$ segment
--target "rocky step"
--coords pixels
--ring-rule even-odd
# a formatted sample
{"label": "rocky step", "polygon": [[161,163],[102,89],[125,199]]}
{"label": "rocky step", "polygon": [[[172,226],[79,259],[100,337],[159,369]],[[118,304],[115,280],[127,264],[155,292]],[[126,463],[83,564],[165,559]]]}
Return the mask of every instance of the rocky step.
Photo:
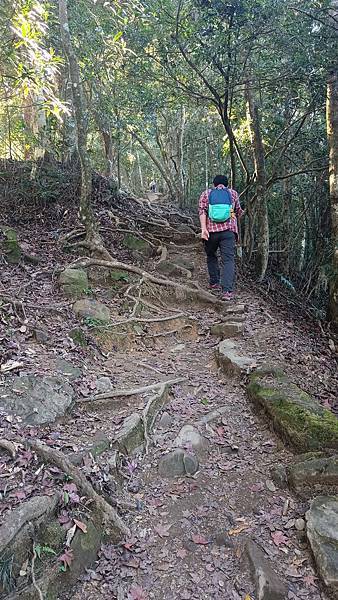
{"label": "rocky step", "polygon": [[334,599],[338,599],[338,498],[335,496],[319,496],[312,501],[309,511],[306,513],[307,525],[307,534],[318,570],[325,584],[329,589]]}
{"label": "rocky step", "polygon": [[257,407],[263,408],[270,419],[275,430],[298,451],[303,452],[330,449],[338,449],[338,420],[334,414],[324,408],[303,390],[293,383],[289,379],[280,369],[273,367],[267,367],[255,371],[249,377],[249,382],[247,386],[247,392],[249,397]]}

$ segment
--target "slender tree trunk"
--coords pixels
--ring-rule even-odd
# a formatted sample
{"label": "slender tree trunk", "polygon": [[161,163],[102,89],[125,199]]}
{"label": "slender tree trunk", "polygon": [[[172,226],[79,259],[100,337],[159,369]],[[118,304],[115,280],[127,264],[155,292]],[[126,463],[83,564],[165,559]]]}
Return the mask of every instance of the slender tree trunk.
{"label": "slender tree trunk", "polygon": [[142,194],[144,191],[144,185],[142,169],[140,160],[140,156],[138,151],[136,151],[137,163],[139,178],[140,190]]}
{"label": "slender tree trunk", "polygon": [[157,157],[153,151],[143,139],[137,133],[133,131],[132,134],[133,138],[137,141],[150,158],[161,174],[168,187],[169,192],[172,198],[176,198],[178,194],[178,190],[177,190],[173,181],[172,181],[165,168]]}
{"label": "slender tree trunk", "polygon": [[[332,275],[330,285],[329,315],[334,329],[338,332],[338,62],[334,67],[329,75],[327,90],[327,130],[329,149],[329,179],[331,214],[331,229],[332,251]],[[331,0],[331,16],[333,27],[337,28],[338,10],[338,0]]]}
{"label": "slender tree trunk", "polygon": [[280,250],[282,251],[280,255],[280,267],[282,272],[285,276],[289,276],[290,272],[290,240],[291,230],[290,211],[292,199],[292,185],[291,178],[287,178],[283,180],[282,209],[282,226],[281,245]]}
{"label": "slender tree trunk", "polygon": [[92,183],[91,174],[91,167],[89,161],[87,150],[87,112],[80,74],[79,66],[72,45],[69,27],[67,5],[67,0],[59,0],[59,17],[62,43],[69,67],[69,71],[72,87],[72,91],[74,112],[77,135],[77,149],[79,158],[81,174],[80,211],[80,217],[86,228],[86,234],[88,242],[96,244],[99,243],[99,238],[91,202]]}
{"label": "slender tree trunk", "polygon": [[256,174],[256,192],[257,238],[256,270],[259,281],[262,281],[265,275],[268,264],[269,254],[269,229],[267,199],[267,183],[264,148],[261,132],[259,112],[249,82],[246,87],[246,89],[250,132],[252,140],[254,156],[254,162]]}

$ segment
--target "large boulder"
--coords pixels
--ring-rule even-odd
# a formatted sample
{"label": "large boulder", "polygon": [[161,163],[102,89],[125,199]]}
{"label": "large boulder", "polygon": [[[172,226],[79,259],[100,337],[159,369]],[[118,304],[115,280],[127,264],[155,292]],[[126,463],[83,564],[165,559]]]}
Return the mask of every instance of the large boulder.
{"label": "large boulder", "polygon": [[0,409],[6,413],[13,414],[20,416],[26,424],[41,424],[54,422],[58,418],[63,416],[72,403],[74,393],[70,384],[62,377],[58,376],[54,377],[28,375],[30,376],[16,377],[11,381],[11,386],[3,390],[0,396]]}
{"label": "large boulder", "polygon": [[250,399],[257,405],[263,408],[271,420],[275,429],[290,443],[301,452],[317,450],[324,450],[329,448],[338,449],[338,420],[333,413],[325,409],[308,394],[292,382],[278,369],[268,367],[256,371],[250,375],[247,390]]}
{"label": "large boulder", "polygon": [[307,534],[318,570],[324,582],[330,589],[333,593],[333,598],[338,598],[338,497],[328,496],[329,497],[321,496],[314,499],[309,510],[306,514],[307,524]]}
{"label": "large boulder", "polygon": [[108,307],[98,301],[91,299],[85,298],[87,299],[78,300],[73,306],[73,310],[78,316],[93,322],[93,324],[100,323],[105,324],[109,323],[110,319],[110,312]]}
{"label": "large boulder", "polygon": [[338,456],[334,456],[326,457],[320,456],[303,460],[290,465],[287,469],[289,482],[296,488],[302,488],[304,485],[309,486],[320,484],[321,485],[334,485],[338,486]]}
{"label": "large boulder", "polygon": [[285,585],[273,569],[271,564],[260,547],[254,541],[249,541],[246,546],[246,550],[249,560],[256,588],[257,600],[286,600],[288,596],[288,592]]}
{"label": "large boulder", "polygon": [[79,269],[67,268],[60,274],[59,278],[59,282],[61,286],[62,290],[68,297],[73,298],[78,298],[88,291],[88,279],[86,271]]}

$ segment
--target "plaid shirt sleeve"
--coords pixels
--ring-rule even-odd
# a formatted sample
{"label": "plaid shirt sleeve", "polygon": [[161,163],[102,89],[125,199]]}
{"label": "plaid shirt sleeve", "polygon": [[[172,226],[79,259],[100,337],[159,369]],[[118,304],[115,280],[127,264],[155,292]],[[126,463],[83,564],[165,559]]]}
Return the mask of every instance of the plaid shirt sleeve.
{"label": "plaid shirt sleeve", "polygon": [[206,189],[201,195],[199,201],[199,207],[198,209],[199,215],[206,214],[208,214],[209,201],[208,200],[208,192]]}

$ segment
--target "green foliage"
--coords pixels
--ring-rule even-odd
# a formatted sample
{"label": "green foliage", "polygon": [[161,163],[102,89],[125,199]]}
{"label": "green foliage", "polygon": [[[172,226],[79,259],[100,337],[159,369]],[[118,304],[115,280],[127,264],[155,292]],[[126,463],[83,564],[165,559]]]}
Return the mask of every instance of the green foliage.
{"label": "green foliage", "polygon": [[56,553],[52,548],[48,546],[42,545],[36,544],[38,545],[34,545],[34,549],[33,550],[36,557],[41,560],[41,559],[44,554],[47,555],[56,555]]}

